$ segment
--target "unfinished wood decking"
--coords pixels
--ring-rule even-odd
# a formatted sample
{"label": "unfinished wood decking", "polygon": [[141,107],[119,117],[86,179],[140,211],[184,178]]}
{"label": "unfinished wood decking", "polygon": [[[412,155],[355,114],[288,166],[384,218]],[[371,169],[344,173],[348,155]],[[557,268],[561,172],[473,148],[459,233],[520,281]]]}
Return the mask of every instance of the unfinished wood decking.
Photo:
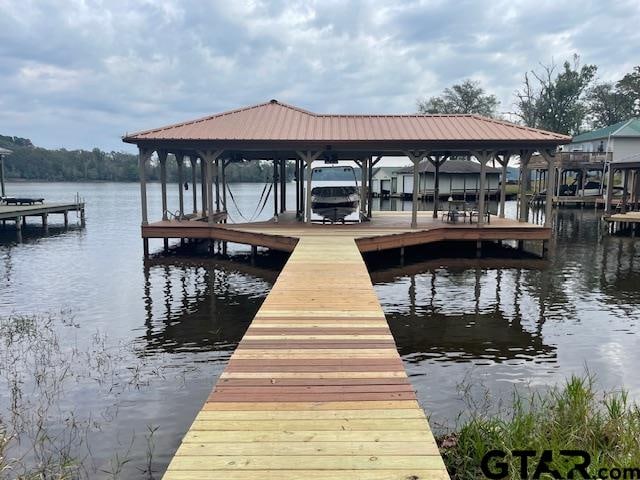
{"label": "unfinished wood decking", "polygon": [[424,413],[417,403],[359,250],[352,236],[315,235],[313,228],[300,238],[290,258],[222,374],[210,396],[190,428],[164,476],[165,480],[209,479],[242,480],[411,480],[449,478]]}
{"label": "unfinished wood decking", "polygon": [[418,227],[414,229],[410,228],[411,212],[375,212],[371,221],[355,224],[339,225],[306,224],[296,220],[292,211],[280,215],[277,222],[271,221],[248,223],[209,224],[205,222],[172,220],[155,222],[142,227],[142,238],[183,238],[210,239],[264,247],[291,252],[296,246],[298,239],[311,234],[329,238],[338,236],[355,239],[360,252],[367,252],[406,247],[441,241],[488,241],[511,240],[544,241],[551,239],[551,229],[538,225],[492,216],[490,223],[480,224],[460,221],[455,223],[442,222],[440,214],[436,220],[430,211],[418,212]]}

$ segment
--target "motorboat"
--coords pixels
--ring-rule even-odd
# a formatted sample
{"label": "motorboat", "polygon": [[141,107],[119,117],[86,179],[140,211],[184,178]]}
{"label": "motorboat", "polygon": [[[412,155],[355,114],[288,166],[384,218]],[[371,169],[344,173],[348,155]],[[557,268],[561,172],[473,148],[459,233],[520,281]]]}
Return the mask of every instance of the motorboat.
{"label": "motorboat", "polygon": [[359,215],[360,195],[354,169],[349,166],[335,166],[333,167],[319,167],[312,170],[311,208],[314,215],[318,216],[323,223],[329,221],[333,223],[351,221],[358,221]]}

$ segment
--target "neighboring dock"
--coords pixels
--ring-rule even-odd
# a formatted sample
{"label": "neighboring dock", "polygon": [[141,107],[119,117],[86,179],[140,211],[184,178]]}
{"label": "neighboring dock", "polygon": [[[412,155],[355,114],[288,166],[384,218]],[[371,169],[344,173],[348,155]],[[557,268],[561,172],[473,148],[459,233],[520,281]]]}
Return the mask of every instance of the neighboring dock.
{"label": "neighboring dock", "polygon": [[68,217],[70,212],[76,212],[80,215],[81,227],[85,227],[85,206],[83,202],[75,202],[71,203],[46,203],[27,205],[12,205],[0,204],[0,220],[4,227],[8,221],[13,221],[19,237],[21,236],[22,227],[25,225],[28,217],[40,217],[42,226],[45,230],[48,226],[49,215],[59,214],[63,216],[63,223],[66,228],[69,224],[69,219]]}
{"label": "neighboring dock", "polygon": [[358,247],[352,236],[316,236],[311,229],[297,243],[289,260],[235,352],[206,403],[190,428],[164,476],[165,480],[212,479],[344,480],[349,479],[370,480],[449,479],[424,413],[419,406],[406,374]]}
{"label": "neighboring dock", "polygon": [[632,212],[618,213],[610,215],[606,215],[602,218],[605,221],[608,232],[612,234],[617,233],[627,233],[634,237],[640,232],[640,212],[636,211],[630,211]]}

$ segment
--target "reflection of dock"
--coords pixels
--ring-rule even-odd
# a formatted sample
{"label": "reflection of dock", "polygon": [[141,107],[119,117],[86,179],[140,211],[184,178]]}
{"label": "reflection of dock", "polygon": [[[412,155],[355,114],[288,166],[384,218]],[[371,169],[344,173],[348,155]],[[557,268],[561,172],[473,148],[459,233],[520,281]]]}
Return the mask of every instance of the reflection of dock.
{"label": "reflection of dock", "polygon": [[85,207],[83,202],[76,202],[72,203],[46,203],[27,205],[0,205],[0,218],[4,227],[9,220],[14,222],[18,237],[20,240],[22,228],[26,223],[28,217],[40,217],[43,229],[47,229],[49,224],[48,216],[58,214],[63,216],[63,221],[65,228],[69,226],[69,221],[68,216],[70,212],[78,212],[81,220],[81,226],[85,227]]}
{"label": "reflection of dock", "polygon": [[[426,420],[409,382],[357,246],[351,238],[305,235],[299,242],[269,295],[258,312],[208,400],[185,436],[165,475],[165,479],[200,478],[423,478],[446,479],[448,475]],[[347,278],[348,288],[338,287],[338,280]]]}

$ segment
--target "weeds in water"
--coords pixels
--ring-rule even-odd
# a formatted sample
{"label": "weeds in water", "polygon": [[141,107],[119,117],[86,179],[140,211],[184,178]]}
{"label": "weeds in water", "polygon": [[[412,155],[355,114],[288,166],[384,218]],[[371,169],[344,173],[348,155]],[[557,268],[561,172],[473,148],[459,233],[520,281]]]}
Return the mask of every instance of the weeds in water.
{"label": "weeds in water", "polygon": [[[482,412],[476,412],[462,424],[456,433],[445,435],[438,439],[445,463],[453,479],[460,480],[483,478],[480,467],[483,456],[491,450],[503,450],[507,455],[505,460],[508,465],[508,479],[520,479],[520,461],[511,453],[515,450],[534,450],[539,454],[544,450],[559,451],[570,449],[587,451],[591,457],[590,475],[595,479],[600,468],[631,468],[640,466],[640,406],[630,402],[626,391],[597,394],[593,376],[586,374],[582,376],[573,376],[562,385],[543,393],[533,393],[528,396],[515,392],[509,410],[498,415],[489,416]],[[557,454],[548,466],[558,471],[565,479],[573,464]],[[535,465],[536,457],[529,463]]]}
{"label": "weeds in water", "polygon": [[[78,340],[77,334],[79,326],[67,311],[59,315],[41,316],[26,316],[16,315],[0,319],[0,478],[41,479],[71,479],[94,478],[99,471],[113,478],[122,478],[126,467],[137,457],[136,462],[142,461],[141,455],[132,455],[135,434],[131,432],[131,441],[126,448],[113,454],[110,459],[93,456],[91,440],[101,435],[103,431],[117,416],[124,393],[149,386],[153,380],[166,378],[162,367],[150,366],[146,357],[137,355],[132,344],[111,342],[104,333],[96,332],[87,339]],[[159,426],[149,427],[145,439],[147,448],[144,466],[135,467],[148,478],[153,478],[152,467],[155,444],[154,438]],[[76,408],[79,400],[86,408],[80,411]],[[91,395],[85,401],[82,395]]]}

